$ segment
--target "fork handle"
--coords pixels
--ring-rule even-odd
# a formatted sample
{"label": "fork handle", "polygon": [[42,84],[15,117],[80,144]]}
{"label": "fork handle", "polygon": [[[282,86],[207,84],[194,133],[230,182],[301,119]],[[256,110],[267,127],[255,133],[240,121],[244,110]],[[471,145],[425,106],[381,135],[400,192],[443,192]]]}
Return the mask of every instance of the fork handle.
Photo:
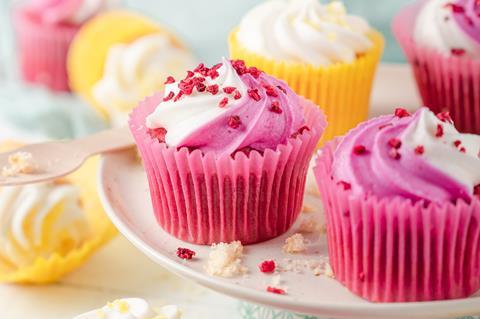
{"label": "fork handle", "polygon": [[134,145],[134,141],[128,128],[126,126],[121,128],[115,128],[99,132],[76,140],[72,141],[76,146],[89,156],[101,153],[110,152],[119,150],[131,147]]}

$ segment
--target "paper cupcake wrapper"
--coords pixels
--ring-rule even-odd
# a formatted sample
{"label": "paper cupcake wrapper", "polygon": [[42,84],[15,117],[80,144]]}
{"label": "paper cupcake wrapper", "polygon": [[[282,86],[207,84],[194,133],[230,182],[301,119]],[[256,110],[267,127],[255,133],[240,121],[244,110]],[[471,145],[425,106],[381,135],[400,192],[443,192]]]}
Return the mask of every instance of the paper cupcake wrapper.
{"label": "paper cupcake wrapper", "polygon": [[173,43],[181,46],[177,39],[166,30],[162,28],[156,23],[136,13],[122,10],[114,10],[101,14],[86,22],[75,38],[70,49],[67,62],[67,66],[72,90],[86,100],[91,105],[102,115],[108,119],[108,112],[98,103],[92,94],[92,89],[96,83],[100,80],[104,72],[105,61],[109,50],[113,45],[125,43],[129,43],[140,37],[154,33],[162,33],[171,37]]}
{"label": "paper cupcake wrapper", "polygon": [[182,240],[198,244],[208,244],[238,240],[245,244],[260,242],[280,235],[287,231],[297,217],[302,207],[304,187],[309,161],[326,124],[322,113],[314,104],[302,99],[305,112],[306,123],[311,129],[294,139],[289,139],[287,144],[278,146],[277,150],[266,150],[262,156],[256,151],[250,153],[249,158],[242,152],[237,153],[234,158],[228,155],[216,159],[212,152],[204,154],[198,150],[189,153],[186,148],[171,148],[151,138],[144,124],[146,116],[152,112],[162,99],[163,94],[158,94],[144,100],[133,112],[130,121],[130,127],[138,146],[147,173],[154,210],[157,221],[167,232]]}
{"label": "paper cupcake wrapper", "polygon": [[480,134],[480,59],[475,60],[465,57],[450,56],[421,45],[417,45],[413,38],[413,29],[418,11],[421,9],[423,1],[419,1],[401,11],[395,18],[393,24],[393,31],[405,54],[412,68],[424,104],[435,112],[449,111],[458,129],[464,132]]}
{"label": "paper cupcake wrapper", "polygon": [[22,8],[18,8],[14,13],[13,19],[17,40],[17,46],[21,76],[27,82],[44,86],[54,91],[69,91],[69,87],[66,66],[66,57],[72,40],[79,28],[78,26],[68,25],[50,25],[44,24],[33,18]]}
{"label": "paper cupcake wrapper", "polygon": [[338,135],[342,135],[368,117],[371,89],[375,72],[383,51],[384,43],[382,35],[377,32],[371,32],[370,37],[374,44],[373,49],[369,52],[356,59],[354,63],[345,63],[337,64],[327,67],[316,67],[302,63],[292,63],[276,61],[251,52],[243,47],[238,41],[236,35],[238,30],[234,30],[229,37],[230,58],[244,60],[247,65],[254,66],[277,78],[284,80],[297,94],[301,95],[319,105],[326,115],[329,124],[323,136],[321,142],[326,141]]}
{"label": "paper cupcake wrapper", "polygon": [[453,204],[449,202],[442,205],[432,204],[425,207],[422,203],[413,203],[409,200],[401,198],[389,199],[377,199],[374,195],[354,196],[332,180],[333,154],[338,140],[326,144],[319,153],[314,170],[325,208],[330,263],[337,279],[352,292],[370,301],[379,302],[404,302],[442,300],[468,297],[480,289],[480,199],[473,199],[471,204],[460,202]]}
{"label": "paper cupcake wrapper", "polygon": [[19,283],[44,284],[57,281],[67,274],[81,266],[102,246],[115,236],[117,232],[104,212],[97,192],[95,176],[98,164],[98,158],[94,158],[86,162],[81,169],[68,177],[73,183],[80,186],[82,201],[92,235],[81,247],[75,249],[64,255],[58,253],[54,253],[47,257],[38,257],[31,265],[15,269],[0,271],[0,283]]}

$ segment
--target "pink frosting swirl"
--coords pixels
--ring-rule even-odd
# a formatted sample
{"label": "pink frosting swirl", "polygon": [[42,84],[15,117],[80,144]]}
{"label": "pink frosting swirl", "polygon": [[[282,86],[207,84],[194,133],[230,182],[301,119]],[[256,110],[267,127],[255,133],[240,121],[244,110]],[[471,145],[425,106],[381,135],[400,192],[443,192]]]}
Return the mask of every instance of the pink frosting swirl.
{"label": "pink frosting swirl", "polygon": [[113,6],[116,1],[112,0],[31,0],[25,7],[25,9],[46,23],[53,24],[67,23],[72,24],[80,24],[102,11],[103,11]]}
{"label": "pink frosting swirl", "polygon": [[422,200],[439,203],[460,199],[471,201],[476,186],[480,183],[480,136],[476,135],[459,133],[452,124],[448,114],[441,114],[437,117],[426,108],[421,108],[412,116],[402,109],[396,110],[396,115],[382,116],[363,123],[349,133],[342,141],[336,150],[333,168],[333,176],[340,185],[356,194],[373,194],[379,197],[403,197],[415,201]]}
{"label": "pink frosting swirl", "polygon": [[286,84],[254,68],[247,68],[242,61],[224,61],[210,69],[201,65],[194,71],[189,71],[187,77],[181,81],[167,84],[164,100],[147,119],[146,124],[149,129],[165,129],[165,141],[169,146],[199,149],[205,152],[213,152],[218,156],[225,154],[232,154],[237,151],[254,149],[260,151],[267,149],[274,149],[280,144],[286,143],[287,139],[303,129],[304,120],[303,111],[299,98]]}

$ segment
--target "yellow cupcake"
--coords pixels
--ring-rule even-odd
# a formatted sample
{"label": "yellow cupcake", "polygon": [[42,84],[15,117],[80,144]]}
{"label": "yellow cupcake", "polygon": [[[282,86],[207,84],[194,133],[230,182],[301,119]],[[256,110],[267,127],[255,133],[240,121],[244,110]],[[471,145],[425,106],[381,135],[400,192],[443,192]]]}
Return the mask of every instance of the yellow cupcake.
{"label": "yellow cupcake", "polygon": [[184,76],[185,71],[195,65],[195,59],[180,41],[169,31],[145,17],[135,13],[126,11],[112,11],[97,16],[85,24],[80,30],[73,41],[69,53],[67,67],[72,90],[81,96],[116,126],[125,124],[128,112],[143,98],[163,89],[165,78],[169,75]]}
{"label": "yellow cupcake", "polygon": [[311,100],[322,108],[327,116],[328,126],[322,138],[322,142],[343,134],[361,122],[367,119],[373,78],[383,51],[384,40],[381,34],[369,27],[368,23],[359,17],[348,15],[343,5],[337,0],[324,5],[315,0],[286,1],[282,0],[270,0],[256,7],[246,15],[239,26],[230,33],[229,40],[230,56],[234,59],[242,59],[250,66],[255,66],[274,76],[287,82],[293,90]]}
{"label": "yellow cupcake", "polygon": [[[91,159],[79,171],[65,178],[50,182],[21,186],[0,188],[0,282],[45,283],[56,281],[64,275],[82,265],[93,252],[117,233],[115,229],[104,213],[96,191],[95,177],[98,159]],[[0,152],[11,150],[20,144],[13,142],[6,142],[0,145]]]}

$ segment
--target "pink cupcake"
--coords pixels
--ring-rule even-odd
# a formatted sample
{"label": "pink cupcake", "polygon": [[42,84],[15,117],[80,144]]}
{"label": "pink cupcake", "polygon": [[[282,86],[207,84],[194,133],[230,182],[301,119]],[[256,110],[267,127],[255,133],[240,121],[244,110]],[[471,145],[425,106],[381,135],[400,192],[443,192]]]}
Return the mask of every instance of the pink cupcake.
{"label": "pink cupcake", "polygon": [[412,115],[399,108],[395,115],[383,116],[367,121],[351,131],[344,137],[327,144],[319,153],[314,170],[325,208],[330,259],[336,278],[354,293],[370,301],[379,302],[407,302],[452,299],[470,296],[480,289],[480,135],[462,134],[457,131],[446,113],[436,116],[426,108],[422,108]]}
{"label": "pink cupcake", "polygon": [[180,82],[168,76],[164,95],[160,93],[146,99],[131,113],[130,126],[143,160],[149,182],[152,202],[157,222],[168,232],[179,239],[198,244],[208,244],[238,240],[245,244],[260,242],[284,234],[293,223],[301,210],[306,175],[310,158],[326,125],[323,115],[316,105],[298,96],[284,83],[254,68],[247,68],[242,61],[225,60],[209,69],[201,64]]}
{"label": "pink cupcake", "polygon": [[402,10],[394,19],[393,30],[396,37],[403,49],[412,67],[423,102],[435,112],[449,111],[459,130],[463,132],[480,134],[480,2],[476,0],[419,0],[414,4]]}
{"label": "pink cupcake", "polygon": [[66,68],[66,58],[71,41],[84,22],[96,14],[113,6],[116,0],[32,0],[26,4],[18,7],[14,11],[14,24],[17,37],[17,43],[21,76],[25,81],[43,85],[54,91],[69,91],[68,80]]}

